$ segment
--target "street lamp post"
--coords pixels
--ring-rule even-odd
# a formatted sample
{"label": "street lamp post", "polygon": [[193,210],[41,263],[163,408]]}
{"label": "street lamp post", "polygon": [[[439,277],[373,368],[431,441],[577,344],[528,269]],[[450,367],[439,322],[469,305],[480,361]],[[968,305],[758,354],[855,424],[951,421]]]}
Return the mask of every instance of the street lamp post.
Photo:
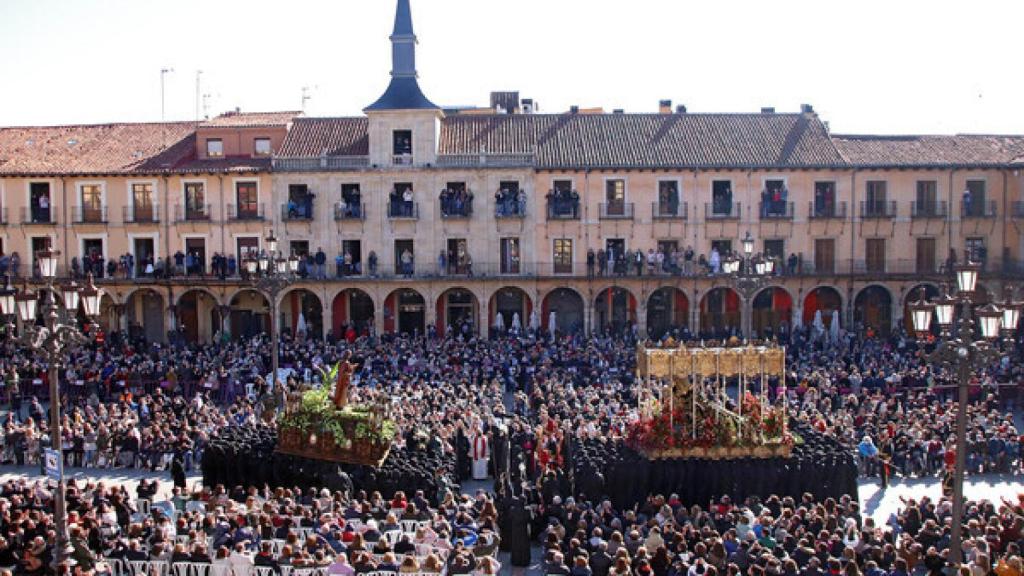
{"label": "street lamp post", "polygon": [[279,330],[277,318],[277,304],[279,295],[293,282],[298,268],[298,260],[294,255],[287,259],[277,253],[278,241],[272,232],[265,240],[267,245],[267,251],[262,253],[258,256],[250,255],[245,262],[246,269],[252,281],[253,287],[268,298],[269,302],[271,340],[272,356],[272,388],[276,387],[278,379],[279,357]]}
{"label": "street lamp post", "polygon": [[[910,305],[913,327],[920,340],[924,340],[930,332],[933,316],[940,329],[941,339],[934,351],[923,356],[928,363],[942,367],[957,374],[958,402],[956,424],[956,448],[953,485],[953,512],[948,562],[958,566],[962,561],[962,536],[968,392],[970,377],[975,370],[983,370],[999,359],[1001,353],[993,344],[1001,335],[1010,339],[1019,321],[1021,305],[1008,299],[1002,308],[989,304],[976,311],[981,338],[976,337],[972,317],[979,266],[969,262],[956,268],[957,294],[951,297],[947,292],[931,302],[922,298]],[[959,306],[959,317],[954,317]]]}
{"label": "street lamp post", "polygon": [[774,260],[760,255],[753,256],[754,241],[748,230],[741,240],[742,250],[742,257],[734,255],[727,257],[723,263],[723,271],[731,276],[734,288],[741,294],[745,306],[750,308],[749,313],[743,315],[746,319],[742,328],[744,335],[749,337],[751,330],[752,299],[765,284],[765,278],[770,277],[774,271]]}
{"label": "street lamp post", "polygon": [[[0,312],[6,320],[6,337],[31,351],[41,354],[47,362],[50,400],[50,447],[60,452],[62,434],[60,404],[59,368],[63,363],[63,351],[67,345],[88,342],[89,338],[76,325],[76,315],[81,304],[92,328],[89,332],[94,333],[103,292],[94,285],[91,273],[84,289],[73,282],[57,288],[55,284],[58,252],[47,249],[37,254],[41,275],[46,281],[42,298],[26,286],[20,292],[11,287],[9,275],[4,289],[0,291]],[[67,559],[70,553],[65,501],[65,487],[63,481],[63,458],[59,457],[60,476],[54,495],[54,522],[56,529],[56,547],[54,553],[54,568]],[[43,326],[36,326],[37,310],[41,299]],[[21,321],[21,333],[16,335],[15,318]],[[63,309],[57,304],[55,296],[59,293],[62,299]]]}

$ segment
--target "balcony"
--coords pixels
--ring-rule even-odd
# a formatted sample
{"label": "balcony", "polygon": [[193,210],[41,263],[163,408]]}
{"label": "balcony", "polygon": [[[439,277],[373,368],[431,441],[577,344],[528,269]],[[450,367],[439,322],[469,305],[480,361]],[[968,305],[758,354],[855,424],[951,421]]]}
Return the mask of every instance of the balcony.
{"label": "balcony", "polygon": [[561,199],[553,198],[548,200],[547,205],[547,220],[580,220],[580,205],[578,199]]}
{"label": "balcony", "polygon": [[943,201],[935,201],[931,202],[911,202],[911,219],[945,219],[948,215],[948,209],[947,202]]}
{"label": "balcony", "polygon": [[961,200],[961,210],[962,218],[966,219],[970,218],[974,219],[979,218],[987,219],[996,217],[997,211],[995,201],[967,201]]}
{"label": "balcony", "polygon": [[526,215],[525,206],[521,206],[516,202],[504,203],[498,202],[495,206],[495,219],[524,219]]}
{"label": "balcony", "polygon": [[273,158],[272,163],[274,171],[289,172],[339,171],[370,167],[369,156],[322,156],[310,158]]}
{"label": "balcony", "polygon": [[439,200],[441,218],[446,220],[467,219],[471,218],[472,214],[472,198],[468,198],[461,200],[457,200],[454,198]]}
{"label": "balcony", "polygon": [[1024,219],[1024,201],[1014,201],[1012,207],[1012,214],[1013,218],[1018,219]]}
{"label": "balcony", "polygon": [[845,201],[839,202],[824,202],[818,203],[809,201],[808,218],[812,220],[843,219],[847,218],[847,204]]}
{"label": "balcony", "polygon": [[793,202],[773,201],[759,203],[759,215],[762,220],[792,220],[794,213],[794,206]]}
{"label": "balcony", "polygon": [[614,203],[600,203],[600,219],[605,220],[632,220],[634,216],[634,203],[616,202]]}
{"label": "balcony", "polygon": [[103,224],[107,223],[107,210],[106,206],[98,207],[75,206],[73,210],[73,224]]}
{"label": "balcony", "polygon": [[418,203],[411,201],[398,200],[400,201],[390,201],[388,207],[388,218],[392,220],[418,220]]}
{"label": "balcony", "polygon": [[395,166],[404,166],[408,167],[413,165],[413,158],[412,154],[397,154],[392,156],[392,164]]}
{"label": "balcony", "polygon": [[123,222],[126,224],[148,224],[160,222],[158,205],[145,205],[143,206],[126,206],[122,208],[123,216]]}
{"label": "balcony", "polygon": [[892,219],[896,217],[897,213],[896,201],[860,201],[860,215],[862,219]]}
{"label": "balcony", "polygon": [[281,205],[281,220],[287,222],[308,222],[314,219],[313,203],[286,203]]}
{"label": "balcony", "polygon": [[265,219],[264,205],[260,203],[258,204],[251,204],[243,205],[227,204],[228,221],[257,221]]}
{"label": "balcony", "polygon": [[438,155],[437,162],[438,167],[455,168],[484,167],[528,167],[534,164],[534,154],[448,154],[446,155]]}
{"label": "balcony", "polygon": [[714,202],[705,204],[705,220],[739,220],[741,213],[741,203],[737,202],[733,203],[729,202]]}
{"label": "balcony", "polygon": [[353,203],[339,203],[334,204],[334,221],[360,221],[365,220],[366,211],[364,203],[355,204]]}
{"label": "balcony", "polygon": [[203,205],[175,205],[175,223],[190,222],[212,222],[212,207],[210,203]]}
{"label": "balcony", "polygon": [[652,204],[652,218],[655,220],[688,220],[688,203],[682,202],[673,202],[663,203],[657,202]]}

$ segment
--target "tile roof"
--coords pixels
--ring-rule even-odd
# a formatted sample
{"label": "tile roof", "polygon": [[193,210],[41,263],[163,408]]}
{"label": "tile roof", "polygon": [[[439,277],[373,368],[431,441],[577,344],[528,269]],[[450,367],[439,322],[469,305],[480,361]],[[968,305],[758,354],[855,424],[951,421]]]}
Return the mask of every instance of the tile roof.
{"label": "tile roof", "polygon": [[172,123],[150,123],[0,128],[0,175],[93,175],[240,172],[270,171],[270,158],[229,157],[220,159],[201,160],[196,157],[195,123],[189,122]]}
{"label": "tile roof", "polygon": [[832,139],[840,153],[852,166],[867,167],[887,167],[1008,166],[1024,156],[1024,136],[967,135],[939,136],[886,136],[864,135],[835,135]]}
{"label": "tile roof", "polygon": [[203,122],[199,126],[203,128],[237,128],[258,127],[285,126],[301,115],[302,111],[286,111],[282,112],[229,112]]}
{"label": "tile roof", "polygon": [[194,141],[192,137],[195,123],[117,124],[40,127],[22,127],[0,128],[0,174],[112,174],[169,170],[194,155]]}
{"label": "tile roof", "polygon": [[348,117],[344,118],[296,118],[277,156],[282,157],[359,156],[369,155],[368,122],[367,117]]}

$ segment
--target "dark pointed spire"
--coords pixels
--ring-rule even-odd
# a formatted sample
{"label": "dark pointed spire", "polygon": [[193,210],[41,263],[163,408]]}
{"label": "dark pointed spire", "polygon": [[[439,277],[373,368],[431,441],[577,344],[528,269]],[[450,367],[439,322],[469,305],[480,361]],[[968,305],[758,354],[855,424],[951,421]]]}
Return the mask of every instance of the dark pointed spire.
{"label": "dark pointed spire", "polygon": [[364,111],[418,109],[438,109],[439,107],[428,100],[418,85],[415,58],[416,37],[413,30],[410,4],[410,0],[397,0],[397,4],[394,28],[390,38],[392,45],[392,80],[384,94],[374,103],[367,107]]}

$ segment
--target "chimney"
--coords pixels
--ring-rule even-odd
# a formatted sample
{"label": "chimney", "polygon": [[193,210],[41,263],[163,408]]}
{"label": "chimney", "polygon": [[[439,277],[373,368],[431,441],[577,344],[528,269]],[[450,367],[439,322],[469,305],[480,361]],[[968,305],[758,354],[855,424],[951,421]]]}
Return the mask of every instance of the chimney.
{"label": "chimney", "polygon": [[490,108],[497,110],[499,108],[511,114],[519,112],[519,91],[494,91],[490,93]]}
{"label": "chimney", "polygon": [[760,114],[775,114],[775,108],[773,107],[762,107],[760,112],[762,113]]}
{"label": "chimney", "polygon": [[577,105],[571,105],[570,108],[569,113],[572,114],[578,114],[579,112],[579,106]]}
{"label": "chimney", "polygon": [[682,104],[680,104],[676,106],[676,113],[679,114],[685,114],[687,113],[687,109],[686,105]]}
{"label": "chimney", "polygon": [[536,112],[537,108],[532,98],[524,98],[521,102],[521,108],[523,114],[532,114]]}
{"label": "chimney", "polygon": [[624,109],[614,109],[613,112],[613,114],[621,115],[624,114]]}
{"label": "chimney", "polygon": [[669,99],[659,100],[659,114],[672,114],[672,100]]}
{"label": "chimney", "polygon": [[801,109],[801,114],[814,114],[814,109],[812,105],[808,104],[801,104],[800,110]]}

